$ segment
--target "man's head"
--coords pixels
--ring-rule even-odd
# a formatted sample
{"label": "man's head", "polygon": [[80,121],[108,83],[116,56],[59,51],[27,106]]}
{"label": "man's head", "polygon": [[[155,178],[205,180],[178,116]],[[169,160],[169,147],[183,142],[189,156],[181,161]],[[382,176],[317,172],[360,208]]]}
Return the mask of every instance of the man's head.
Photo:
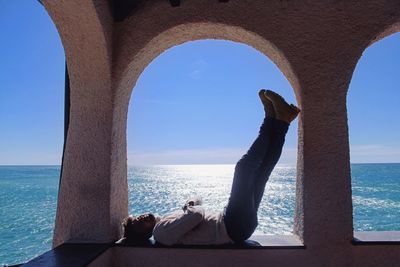
{"label": "man's head", "polygon": [[128,241],[142,242],[148,240],[152,236],[152,232],[154,227],[156,223],[156,220],[154,215],[150,213],[146,213],[139,216],[138,217],[130,216],[124,219],[123,223],[124,231],[124,236]]}

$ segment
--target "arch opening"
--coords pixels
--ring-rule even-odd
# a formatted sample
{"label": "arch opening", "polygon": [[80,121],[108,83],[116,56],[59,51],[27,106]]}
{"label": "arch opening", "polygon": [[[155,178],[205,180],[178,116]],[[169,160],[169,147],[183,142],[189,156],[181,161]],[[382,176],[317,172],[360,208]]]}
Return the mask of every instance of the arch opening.
{"label": "arch opening", "polygon": [[[117,83],[115,89],[116,101],[128,104],[131,94],[139,77],[148,65],[163,52],[175,46],[191,41],[208,39],[219,40],[224,40],[246,44],[252,47],[266,56],[279,68],[291,85],[295,93],[297,100],[300,101],[299,94],[299,90],[300,86],[294,70],[285,56],[274,44],[263,37],[255,33],[241,27],[209,22],[207,23],[191,23],[183,24],[173,27],[162,32],[141,47],[133,47],[118,58],[122,62],[121,66],[117,66],[118,69],[122,68],[122,71],[116,74],[122,73],[116,79]],[[128,57],[125,53],[129,53]]]}
{"label": "arch opening", "polygon": [[[128,164],[129,214],[139,214],[145,212],[153,212],[163,215],[179,208],[193,195],[202,196],[208,211],[221,212],[228,199],[232,181],[234,165],[246,151],[257,134],[264,112],[257,93],[260,88],[270,88],[280,93],[290,102],[296,101],[290,84],[275,65],[256,49],[242,43],[223,40],[211,40],[207,39],[183,43],[167,50],[151,62],[141,74],[131,98],[128,119]],[[293,230],[297,145],[296,122],[290,129],[282,159],[268,182],[259,214],[259,224],[257,232],[267,234],[290,234]]]}
{"label": "arch opening", "polygon": [[1,227],[0,262],[13,265],[22,263],[51,248],[57,199],[64,135],[64,92],[65,56],[59,34],[43,6],[37,1],[13,1],[2,4],[2,14],[0,18],[0,32],[3,37],[0,47],[2,52],[2,61],[0,65],[0,117],[2,124],[0,135],[0,209],[2,213],[0,220]]}
{"label": "arch opening", "polygon": [[400,54],[399,48],[400,42],[400,33],[394,33],[395,26],[380,36],[379,40],[366,49],[358,63],[351,82],[347,98],[347,104],[349,116],[349,130],[353,201],[353,223],[355,231],[400,231],[400,225],[398,221],[400,206],[398,195],[400,191],[400,142],[399,138],[400,130],[397,123],[400,113],[397,107],[400,96],[398,89],[400,82],[398,74]]}

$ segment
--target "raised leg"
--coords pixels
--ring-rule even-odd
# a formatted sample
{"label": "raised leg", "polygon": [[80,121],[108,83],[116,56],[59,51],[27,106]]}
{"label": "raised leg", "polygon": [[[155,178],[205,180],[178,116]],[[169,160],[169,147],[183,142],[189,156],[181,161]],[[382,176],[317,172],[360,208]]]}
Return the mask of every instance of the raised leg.
{"label": "raised leg", "polygon": [[257,171],[262,165],[262,163],[266,156],[270,145],[270,137],[275,119],[266,116],[260,129],[259,134],[247,152],[239,161],[236,166],[229,201],[224,213],[228,234],[237,242],[247,239],[254,231],[257,226],[257,209],[254,196],[255,192],[255,183],[257,176]]}
{"label": "raised leg", "polygon": [[286,132],[287,134],[289,124],[283,121],[278,120],[274,120],[272,129],[270,135],[270,142],[268,151],[265,156],[260,167],[257,170],[255,175],[254,194],[254,201],[257,211],[263,196],[266,184],[273,170],[280,158],[285,140]]}
{"label": "raised leg", "polygon": [[259,95],[266,112],[266,116],[260,129],[259,134],[248,151],[239,161],[236,166],[229,201],[224,211],[224,218],[227,231],[230,237],[236,242],[241,242],[249,238],[256,228],[258,224],[257,212],[264,192],[266,183],[272,171],[280,158],[288,127],[291,121],[295,119],[300,111],[296,106],[290,105],[279,95],[274,92],[267,90],[260,90]]}

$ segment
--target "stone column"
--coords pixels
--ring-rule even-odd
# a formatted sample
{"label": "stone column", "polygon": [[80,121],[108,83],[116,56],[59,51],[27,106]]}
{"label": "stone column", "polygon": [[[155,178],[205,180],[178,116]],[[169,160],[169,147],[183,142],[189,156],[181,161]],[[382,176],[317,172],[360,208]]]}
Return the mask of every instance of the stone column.
{"label": "stone column", "polygon": [[[299,149],[296,210],[295,221],[295,231],[303,240],[307,247],[314,247],[322,252],[324,247],[328,248],[334,246],[349,246],[353,236],[351,180],[346,102],[346,94],[353,70],[357,61],[358,51],[352,51],[352,56],[337,53],[335,48],[325,46],[325,51],[310,47],[312,52],[305,57],[309,60],[303,63],[299,69],[298,75],[301,86],[300,98],[302,111],[300,115],[299,136]],[[304,56],[306,52],[298,54]]]}
{"label": "stone column", "polygon": [[107,242],[115,240],[119,236],[120,220],[126,215],[127,206],[110,206],[124,193],[115,190],[117,181],[111,180],[111,149],[113,96],[112,91],[112,36],[113,22],[110,9],[107,1],[96,1],[68,0],[66,1],[44,1],[44,5],[55,23],[61,37],[65,51],[70,77],[71,92],[70,97],[70,123],[66,143],[63,164],[63,170],[60,184],[54,238],[54,246],[70,241],[79,242]]}

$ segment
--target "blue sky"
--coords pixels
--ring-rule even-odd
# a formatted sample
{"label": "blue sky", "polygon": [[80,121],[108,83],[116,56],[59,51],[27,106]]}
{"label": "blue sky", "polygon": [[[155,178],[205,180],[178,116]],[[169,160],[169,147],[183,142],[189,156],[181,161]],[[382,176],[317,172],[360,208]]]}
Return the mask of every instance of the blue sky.
{"label": "blue sky", "polygon": [[[295,103],[293,90],[281,72],[268,58],[249,46],[227,41],[204,40],[188,43],[169,49],[157,58],[145,69],[133,91],[128,116],[128,164],[160,164],[235,163],[246,150],[256,135],[263,116],[263,111],[256,92],[261,88],[270,88],[280,93],[289,101]],[[1,124],[0,139],[0,164],[60,164],[63,140],[64,76],[64,54],[62,45],[55,27],[44,9],[35,1],[18,0],[12,1],[0,0],[0,120]],[[348,96],[348,105],[351,151],[351,162],[400,162],[400,112],[398,106],[400,99],[400,34],[395,34],[375,44],[366,50],[358,64],[351,83]],[[281,163],[294,164],[296,160],[297,140],[297,126],[295,122],[289,131]]]}

